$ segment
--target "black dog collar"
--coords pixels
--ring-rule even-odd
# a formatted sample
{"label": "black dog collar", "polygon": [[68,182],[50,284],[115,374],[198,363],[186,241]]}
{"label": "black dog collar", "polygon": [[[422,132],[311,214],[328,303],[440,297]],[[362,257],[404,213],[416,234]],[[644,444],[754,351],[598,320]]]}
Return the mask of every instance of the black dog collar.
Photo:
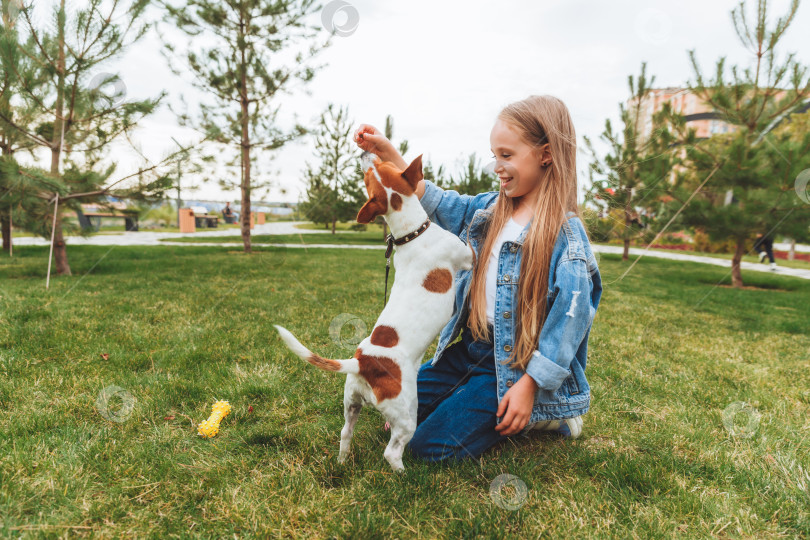
{"label": "black dog collar", "polygon": [[386,252],[386,258],[389,258],[393,249],[393,245],[402,245],[415,239],[427,229],[431,223],[428,218],[418,229],[399,238],[396,240],[390,232],[386,238],[388,245]]}

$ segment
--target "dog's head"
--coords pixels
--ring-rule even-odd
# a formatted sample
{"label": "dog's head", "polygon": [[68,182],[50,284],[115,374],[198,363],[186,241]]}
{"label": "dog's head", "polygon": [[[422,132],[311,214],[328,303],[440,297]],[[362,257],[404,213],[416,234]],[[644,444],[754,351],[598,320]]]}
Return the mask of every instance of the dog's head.
{"label": "dog's head", "polygon": [[[379,215],[387,216],[390,212],[399,211],[402,207],[404,198],[414,196],[418,182],[423,179],[422,164],[422,155],[418,155],[404,172],[390,162],[383,162],[375,155],[373,161],[374,167],[364,164],[365,172],[364,180],[369,199],[360,210],[357,216],[357,223],[370,223]],[[375,173],[374,166],[379,176],[379,181]]]}

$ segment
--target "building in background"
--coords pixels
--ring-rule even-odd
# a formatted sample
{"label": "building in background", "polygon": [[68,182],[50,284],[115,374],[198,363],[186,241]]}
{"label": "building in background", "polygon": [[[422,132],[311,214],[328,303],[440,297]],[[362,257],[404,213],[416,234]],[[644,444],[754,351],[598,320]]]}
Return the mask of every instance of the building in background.
{"label": "building in background", "polygon": [[[684,115],[687,123],[687,127],[695,128],[697,138],[708,138],[717,133],[726,133],[736,130],[735,126],[724,121],[720,116],[710,105],[686,88],[668,87],[669,88],[651,89],[642,99],[639,128],[641,138],[646,139],[651,134],[653,116],[660,111],[664,103],[670,103],[673,112]],[[627,100],[626,107],[631,111],[635,108],[634,99]]]}
{"label": "building in background", "polygon": [[[645,140],[651,134],[653,116],[660,111],[664,103],[670,103],[673,112],[684,115],[688,128],[693,128],[696,132],[696,136],[700,139],[708,138],[716,134],[728,133],[736,130],[736,126],[725,121],[719,113],[714,110],[712,106],[686,88],[672,87],[652,89],[642,98],[639,129],[641,139]],[[626,106],[631,113],[634,109],[635,98],[631,98],[626,102]],[[810,101],[794,112],[801,113],[810,109]],[[779,98],[783,97],[787,91],[782,89],[776,91],[775,95]],[[782,122],[783,118],[768,128],[768,132]]]}

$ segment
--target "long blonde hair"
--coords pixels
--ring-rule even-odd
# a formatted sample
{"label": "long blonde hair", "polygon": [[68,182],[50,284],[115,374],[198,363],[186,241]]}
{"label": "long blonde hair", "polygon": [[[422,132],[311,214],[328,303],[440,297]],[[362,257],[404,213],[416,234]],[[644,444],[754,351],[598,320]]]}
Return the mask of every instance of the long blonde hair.
{"label": "long blonde hair", "polygon": [[[513,368],[525,369],[533,352],[537,347],[539,335],[546,318],[547,293],[551,256],[568,211],[572,211],[581,218],[577,203],[576,134],[568,109],[562,101],[552,96],[532,95],[525,99],[508,105],[497,116],[516,130],[522,139],[536,150],[548,142],[552,161],[549,167],[541,168],[539,152],[537,166],[542,172],[536,208],[524,241],[518,285],[518,306],[514,313],[516,332],[511,354],[504,363],[510,363]],[[480,263],[475,265],[468,300],[470,306],[468,325],[474,339],[493,340],[487,333],[485,285],[489,255],[503,227],[512,216],[517,201],[501,193],[487,213],[487,219],[483,226],[485,240],[479,253]]]}

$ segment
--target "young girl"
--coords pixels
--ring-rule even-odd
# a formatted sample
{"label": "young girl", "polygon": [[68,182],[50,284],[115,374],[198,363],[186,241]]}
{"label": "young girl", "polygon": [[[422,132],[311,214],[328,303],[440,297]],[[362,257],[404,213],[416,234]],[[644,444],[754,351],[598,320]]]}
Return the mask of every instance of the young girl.
{"label": "young girl", "polygon": [[[441,332],[434,358],[418,372],[418,426],[409,446],[414,455],[433,461],[451,458],[477,457],[501,440],[532,429],[551,429],[571,437],[580,436],[582,417],[590,407],[590,388],[585,377],[588,336],[602,294],[601,277],[577,206],[576,135],[566,105],[552,96],[531,96],[504,108],[498,115],[490,136],[501,190],[472,196],[442,189],[429,180],[421,180],[416,193],[430,220],[466,241],[475,255],[473,269],[456,275],[457,294],[454,315]],[[406,170],[407,164],[388,139],[371,126],[362,124],[353,136],[359,147]]]}

